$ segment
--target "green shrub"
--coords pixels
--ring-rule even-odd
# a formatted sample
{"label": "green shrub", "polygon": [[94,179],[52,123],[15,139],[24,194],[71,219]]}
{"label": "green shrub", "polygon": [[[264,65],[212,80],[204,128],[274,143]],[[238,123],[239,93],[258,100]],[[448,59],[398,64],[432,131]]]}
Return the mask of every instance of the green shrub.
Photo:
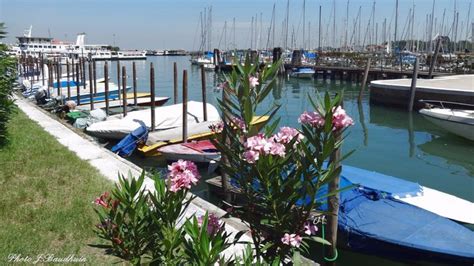
{"label": "green shrub", "polygon": [[[11,113],[14,111],[14,102],[12,96],[13,88],[16,76],[16,59],[11,57],[7,54],[8,48],[5,44],[0,44],[0,148],[6,144],[7,140],[7,131],[6,133],[7,124],[10,118]],[[6,33],[4,23],[0,23],[0,40],[4,38]]]}

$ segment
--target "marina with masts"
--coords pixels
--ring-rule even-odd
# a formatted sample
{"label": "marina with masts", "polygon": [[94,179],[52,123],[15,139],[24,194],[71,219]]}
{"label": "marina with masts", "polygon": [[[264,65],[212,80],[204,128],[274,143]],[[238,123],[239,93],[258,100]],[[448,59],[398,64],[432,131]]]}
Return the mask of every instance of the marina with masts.
{"label": "marina with masts", "polygon": [[[244,191],[227,178],[221,164],[229,163],[213,139],[220,135],[215,129],[231,117],[219,108],[227,100],[226,83],[231,76],[254,68],[258,83],[266,71],[277,65],[274,87],[258,105],[249,125],[260,131],[270,117],[264,110],[273,105],[279,118],[275,130],[286,125],[297,128],[302,123],[299,115],[312,108],[312,99],[323,99],[326,92],[333,97],[342,96],[341,104],[356,124],[347,130],[342,151],[357,150],[343,163],[337,187],[352,186],[356,187],[339,193],[338,206],[324,211],[339,213],[334,224],[321,225],[319,234],[339,250],[322,253],[327,247],[308,246],[313,251],[308,259],[333,265],[329,255],[339,260],[338,265],[357,265],[367,261],[377,265],[397,265],[468,264],[474,261],[474,180],[474,41],[474,26],[471,15],[472,1],[452,1],[452,7],[429,0],[429,9],[419,1],[365,1],[361,5],[349,0],[320,3],[287,0],[271,3],[263,10],[254,9],[247,16],[221,17],[218,3],[195,11],[194,37],[191,49],[146,44],[142,49],[122,50],[114,44],[86,44],[86,33],[78,33],[75,42],[62,41],[49,37],[34,37],[32,26],[10,46],[9,55],[17,58],[18,86],[15,96],[21,103],[38,108],[73,130],[143,169],[166,172],[167,164],[180,160],[197,162],[203,179],[191,192],[223,209],[229,203],[242,204]],[[238,118],[230,124],[238,127]],[[317,217],[322,210],[312,210]],[[378,14],[392,14],[384,18]]]}

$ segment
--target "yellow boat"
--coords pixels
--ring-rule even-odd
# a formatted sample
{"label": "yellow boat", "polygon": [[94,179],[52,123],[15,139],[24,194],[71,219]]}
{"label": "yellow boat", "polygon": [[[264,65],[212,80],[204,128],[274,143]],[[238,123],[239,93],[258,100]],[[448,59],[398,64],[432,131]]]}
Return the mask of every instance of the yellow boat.
{"label": "yellow boat", "polygon": [[[156,142],[152,144],[146,145],[148,144],[143,144],[138,147],[138,152],[139,151],[146,156],[160,156],[161,154],[158,149],[167,145],[175,144],[184,142],[182,138],[178,138],[174,139],[170,139],[169,141],[162,141]],[[211,137],[215,135],[215,133],[209,130],[208,132],[190,135],[187,139],[188,141],[197,140],[209,139]],[[269,120],[269,116],[254,116],[251,122],[252,125],[256,126],[258,131],[264,123]]]}

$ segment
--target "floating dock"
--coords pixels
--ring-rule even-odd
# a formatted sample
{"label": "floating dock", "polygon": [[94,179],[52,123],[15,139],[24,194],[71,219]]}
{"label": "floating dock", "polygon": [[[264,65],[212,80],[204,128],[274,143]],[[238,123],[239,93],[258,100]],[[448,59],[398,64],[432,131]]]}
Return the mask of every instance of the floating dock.
{"label": "floating dock", "polygon": [[[474,75],[455,75],[451,76],[439,77],[432,79],[417,79],[416,85],[415,104],[416,109],[424,108],[424,104],[419,102],[419,100],[428,100],[474,104]],[[411,84],[411,79],[396,79],[392,80],[378,80],[370,82],[370,103],[388,106],[407,107],[409,103]]]}

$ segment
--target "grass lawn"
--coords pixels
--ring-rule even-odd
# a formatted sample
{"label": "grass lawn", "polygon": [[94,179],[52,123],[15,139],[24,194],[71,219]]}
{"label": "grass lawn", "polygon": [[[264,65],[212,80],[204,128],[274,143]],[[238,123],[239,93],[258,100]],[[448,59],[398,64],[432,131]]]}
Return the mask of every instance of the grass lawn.
{"label": "grass lawn", "polygon": [[13,117],[9,125],[10,144],[0,150],[0,265],[8,264],[8,254],[20,254],[24,257],[29,256],[35,259],[38,254],[53,254],[57,257],[66,257],[73,254],[76,258],[83,257],[87,258],[87,264],[109,264],[117,261],[114,257],[104,255],[102,250],[93,248],[86,245],[99,243],[92,230],[97,220],[92,207],[92,201],[103,191],[110,190],[112,183],[104,178],[98,171],[59,143],[34,122],[28,119],[23,112],[19,111]]}

